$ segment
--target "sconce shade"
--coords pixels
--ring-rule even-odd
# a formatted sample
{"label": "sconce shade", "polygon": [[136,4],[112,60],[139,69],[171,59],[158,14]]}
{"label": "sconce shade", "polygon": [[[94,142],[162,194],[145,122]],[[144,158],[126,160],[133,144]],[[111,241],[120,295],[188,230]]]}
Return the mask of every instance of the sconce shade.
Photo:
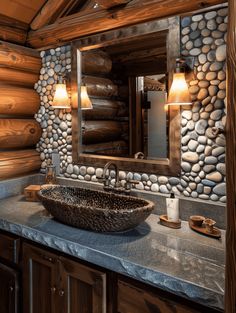
{"label": "sconce shade", "polygon": [[56,88],[54,96],[52,103],[52,106],[55,108],[70,108],[70,101],[66,88],[66,84],[62,83],[58,83],[60,84],[56,84]]}
{"label": "sconce shade", "polygon": [[188,88],[188,86],[185,79],[185,74],[180,72],[181,73],[174,73],[173,77],[173,81],[169,92],[167,103],[169,105],[188,105],[192,104],[191,97],[190,99],[190,94]]}
{"label": "sconce shade", "polygon": [[81,86],[81,108],[82,110],[89,109],[93,109],[93,106],[91,100],[89,98],[87,91],[87,87],[85,86]]}

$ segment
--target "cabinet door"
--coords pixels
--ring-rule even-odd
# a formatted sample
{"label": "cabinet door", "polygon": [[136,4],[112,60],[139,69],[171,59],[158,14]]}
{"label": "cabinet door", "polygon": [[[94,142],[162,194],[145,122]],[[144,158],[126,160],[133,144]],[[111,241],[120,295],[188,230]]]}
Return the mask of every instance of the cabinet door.
{"label": "cabinet door", "polygon": [[18,302],[19,290],[18,273],[14,270],[0,263],[0,312],[3,313],[18,313],[19,311],[19,306]]}
{"label": "cabinet door", "polygon": [[56,297],[57,291],[56,287],[57,281],[57,256],[54,254],[27,244],[23,244],[23,295],[24,303],[23,305],[24,309],[23,313],[53,313],[56,311],[54,309],[57,296]]}
{"label": "cabinet door", "polygon": [[106,313],[106,274],[99,271],[62,257],[59,262],[60,266],[60,271],[59,271],[62,275],[60,279],[59,295],[60,299],[58,302],[59,307],[57,307],[56,312],[59,313]]}
{"label": "cabinet door", "polygon": [[202,313],[207,311],[198,310],[183,304],[177,302],[162,296],[158,295],[158,292],[154,294],[154,293],[144,290],[146,289],[141,289],[122,281],[118,281],[118,312],[121,313],[182,313]]}

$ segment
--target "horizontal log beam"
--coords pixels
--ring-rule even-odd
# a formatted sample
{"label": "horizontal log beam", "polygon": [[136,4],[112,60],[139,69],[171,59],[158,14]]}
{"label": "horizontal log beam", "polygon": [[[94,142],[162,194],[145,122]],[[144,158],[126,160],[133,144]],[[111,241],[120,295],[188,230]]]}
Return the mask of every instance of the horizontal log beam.
{"label": "horizontal log beam", "polygon": [[33,20],[30,25],[30,27],[32,30],[36,30],[48,24],[53,17],[54,16],[62,10],[64,9],[68,2],[68,0],[48,0],[41,9]]}
{"label": "horizontal log beam", "polygon": [[38,78],[38,74],[15,69],[8,68],[6,67],[2,67],[0,64],[0,81],[6,84],[11,84],[18,85],[26,87],[33,87],[36,82],[37,82]]}
{"label": "horizontal log beam", "polygon": [[28,119],[0,119],[0,145],[1,149],[23,148],[35,146],[39,140],[42,132],[40,125],[34,120]]}
{"label": "horizontal log beam", "polygon": [[14,43],[22,44],[23,45],[25,43],[27,35],[28,25],[24,23],[14,19],[1,14],[0,15],[0,39],[3,40]]}
{"label": "horizontal log beam", "polygon": [[83,144],[92,144],[96,143],[103,142],[111,141],[119,139],[122,133],[121,123],[114,121],[86,121],[83,123],[82,130],[82,140]]}
{"label": "horizontal log beam", "polygon": [[14,68],[22,70],[26,70],[30,72],[36,73],[38,74],[40,70],[41,66],[41,59],[38,51],[28,48],[13,44],[2,41],[0,41],[0,66],[6,66],[4,67]]}
{"label": "horizontal log beam", "polygon": [[28,150],[11,151],[7,152],[0,152],[0,179],[4,179],[30,173],[39,169],[41,165],[41,162],[39,153],[33,149]]}
{"label": "horizontal log beam", "polygon": [[101,52],[100,52],[87,51],[82,53],[82,72],[89,75],[94,74],[105,74],[110,73],[110,72],[112,68],[112,62],[108,54]]}
{"label": "horizontal log beam", "polygon": [[123,8],[114,12],[110,12],[106,10],[99,10],[94,9],[87,13],[82,12],[66,17],[60,19],[54,24],[46,26],[36,31],[29,32],[27,42],[31,46],[35,48],[44,48],[57,45],[62,45],[62,44],[83,36],[116,28],[152,20],[181,14],[201,9],[205,7],[214,5],[225,2],[225,0],[205,0],[204,2],[201,0],[190,1],[182,0],[155,0],[151,1],[145,0],[142,4],[133,3],[135,4],[129,3]]}
{"label": "horizontal log beam", "polygon": [[109,79],[100,77],[90,76],[84,76],[82,80],[83,80],[83,82],[87,87],[87,91],[89,96],[100,97],[109,97],[116,96],[117,94],[117,86]]}
{"label": "horizontal log beam", "polygon": [[40,99],[38,94],[37,93],[37,92],[32,89],[18,87],[7,85],[1,85],[0,88],[0,114],[5,115],[11,115],[15,116],[22,115],[27,115],[31,116],[33,115],[38,111],[40,103]]}
{"label": "horizontal log beam", "polygon": [[83,119],[88,120],[114,120],[117,116],[121,117],[128,116],[128,106],[124,102],[112,100],[100,99],[91,99],[93,105],[93,109],[91,110],[83,110],[82,113]]}

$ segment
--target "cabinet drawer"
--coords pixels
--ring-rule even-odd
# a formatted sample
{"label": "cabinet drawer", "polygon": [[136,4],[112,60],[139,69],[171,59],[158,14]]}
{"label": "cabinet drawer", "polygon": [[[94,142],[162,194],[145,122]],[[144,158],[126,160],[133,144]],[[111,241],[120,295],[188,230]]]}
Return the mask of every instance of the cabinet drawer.
{"label": "cabinet drawer", "polygon": [[0,232],[0,257],[6,260],[14,263],[18,263],[19,261],[20,240],[19,238],[10,235],[2,234]]}

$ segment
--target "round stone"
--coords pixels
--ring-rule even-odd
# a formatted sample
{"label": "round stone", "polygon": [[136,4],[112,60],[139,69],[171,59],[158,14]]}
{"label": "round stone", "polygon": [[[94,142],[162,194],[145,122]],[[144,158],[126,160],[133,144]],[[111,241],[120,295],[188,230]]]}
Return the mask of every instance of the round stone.
{"label": "round stone", "polygon": [[191,170],[191,165],[190,164],[186,162],[182,162],[181,165],[182,170],[185,172],[190,172]]}
{"label": "round stone", "polygon": [[218,172],[219,172],[223,175],[226,175],[226,165],[224,163],[220,163],[218,164],[217,164],[216,168]]}
{"label": "round stone", "polygon": [[224,102],[222,100],[218,99],[217,99],[214,104],[215,109],[222,109],[224,106]]}
{"label": "round stone", "polygon": [[81,166],[80,169],[80,174],[83,176],[85,176],[87,172],[86,166]]}
{"label": "round stone", "polygon": [[88,167],[87,170],[87,174],[92,175],[95,173],[95,168],[93,167]]}
{"label": "round stone", "polygon": [[189,92],[192,94],[194,94],[198,93],[200,88],[199,87],[195,85],[196,86],[192,86],[189,88]]}
{"label": "round stone", "polygon": [[156,183],[157,181],[158,180],[156,175],[151,174],[149,178],[152,183]]}
{"label": "round stone", "polygon": [[184,136],[181,140],[181,144],[183,145],[187,145],[191,138],[189,135]]}
{"label": "round stone", "polygon": [[215,165],[206,165],[203,167],[203,171],[206,173],[209,173],[215,170]]}
{"label": "round stone", "polygon": [[207,23],[207,29],[212,30],[210,31],[217,29],[217,24],[215,20],[216,19],[210,19]]}
{"label": "round stone", "polygon": [[205,19],[208,20],[214,19],[217,15],[217,12],[215,11],[209,11],[211,12],[207,12],[205,15]]}
{"label": "round stone", "polygon": [[219,90],[217,94],[217,97],[220,99],[225,99],[226,95],[226,91],[224,90]]}
{"label": "round stone", "polygon": [[217,71],[221,70],[223,66],[222,62],[213,62],[215,63],[211,64],[210,69],[210,71]]}
{"label": "round stone", "polygon": [[202,182],[202,184],[206,186],[213,187],[217,184],[216,183],[212,181],[207,179],[203,179]]}
{"label": "round stone", "polygon": [[219,196],[224,196],[226,193],[226,185],[225,183],[221,183],[217,185],[213,188],[213,193],[214,193]]}
{"label": "round stone", "polygon": [[197,38],[194,42],[194,47],[198,48],[202,46],[202,39],[201,38]]}
{"label": "round stone", "polygon": [[202,53],[202,54],[199,55],[198,58],[200,64],[204,64],[207,60],[206,55]]}
{"label": "round stone", "polygon": [[200,81],[204,79],[205,77],[205,73],[203,72],[199,72],[198,74],[197,72],[197,77]]}
{"label": "round stone", "polygon": [[195,128],[196,132],[200,135],[202,135],[206,132],[205,131],[208,124],[206,120],[202,119],[200,120],[196,123]]}
{"label": "round stone", "polygon": [[206,80],[201,80],[201,82],[200,80],[198,84],[200,88],[207,88],[210,84],[210,82]]}
{"label": "round stone", "polygon": [[199,92],[197,98],[198,100],[202,100],[206,98],[208,95],[208,90],[206,88],[202,88]]}
{"label": "round stone", "polygon": [[182,34],[183,36],[189,34],[190,32],[190,27],[186,27],[182,29]]}
{"label": "round stone", "polygon": [[212,97],[216,95],[218,91],[219,90],[217,86],[211,85],[208,89],[209,95]]}
{"label": "round stone", "polygon": [[205,164],[216,164],[217,162],[217,158],[213,156],[207,156],[205,159]]}
{"label": "round stone", "polygon": [[192,41],[188,41],[186,44],[185,48],[188,50],[191,50],[193,47],[193,42]]}
{"label": "round stone", "polygon": [[196,151],[197,145],[198,147],[198,142],[194,140],[190,140],[190,143],[189,141],[188,146],[189,150],[194,151]]}
{"label": "round stone", "polygon": [[205,45],[209,45],[213,43],[213,38],[211,37],[204,37],[203,40],[203,44]]}
{"label": "round stone", "polygon": [[159,192],[159,185],[155,183],[154,182],[151,186],[151,191],[155,192]]}
{"label": "round stone", "polygon": [[219,71],[217,77],[219,80],[225,80],[226,79],[226,75],[225,71],[221,70],[223,71]]}
{"label": "round stone", "polygon": [[206,29],[202,29],[201,34],[203,37],[208,37],[210,34],[210,30]]}
{"label": "round stone", "polygon": [[[218,39],[222,37],[223,35],[223,33],[217,30],[215,30],[212,32],[212,36],[214,39]],[[212,47],[215,48],[215,47],[216,46]]]}
{"label": "round stone", "polygon": [[160,185],[159,190],[161,193],[169,193],[169,191],[166,186],[167,185]]}
{"label": "round stone", "polygon": [[62,121],[64,122],[61,122],[59,126],[62,131],[66,131],[68,127],[66,122]]}
{"label": "round stone", "polygon": [[161,184],[167,184],[168,182],[168,178],[164,176],[160,176],[159,178],[158,176],[158,183]]}
{"label": "round stone", "polygon": [[223,46],[219,46],[216,51],[216,57],[217,61],[222,62],[226,60],[226,45],[221,45]]}
{"label": "round stone", "polygon": [[[148,181],[149,178],[147,174],[146,175],[145,173],[141,175],[141,180],[144,181]],[[125,173],[125,172],[124,171],[124,173]],[[124,178],[125,178],[125,177],[124,176]]]}
{"label": "round stone", "polygon": [[220,119],[222,115],[222,110],[216,110],[212,112],[210,116],[211,119],[215,121],[220,120]]}
{"label": "round stone", "polygon": [[178,185],[180,181],[178,178],[174,177],[170,177],[169,179],[169,183],[172,185]]}
{"label": "round stone", "polygon": [[216,172],[212,172],[206,175],[206,179],[210,180],[214,182],[221,182],[222,180],[222,176],[219,172],[215,171]]}
{"label": "round stone", "polygon": [[141,175],[138,173],[134,173],[134,180],[142,181],[141,180]]}
{"label": "round stone", "polygon": [[197,173],[200,172],[201,167],[200,166],[199,164],[194,164],[192,168],[192,171]]}
{"label": "round stone", "polygon": [[201,153],[205,150],[205,146],[203,145],[199,145],[196,150],[197,153]]}
{"label": "round stone", "polygon": [[199,31],[200,30],[201,30],[205,28],[206,26],[206,21],[205,20],[201,20],[198,24]]}
{"label": "round stone", "polygon": [[189,17],[183,17],[181,21],[181,26],[184,27],[189,26],[191,22],[191,18]]}
{"label": "round stone", "polygon": [[73,174],[73,165],[71,164],[69,164],[66,170],[67,173],[69,174]]}
{"label": "round stone", "polygon": [[223,17],[227,16],[228,12],[228,8],[225,8],[218,10],[217,14],[218,12],[218,15]]}
{"label": "round stone", "polygon": [[183,36],[181,40],[182,42],[182,44],[186,44],[189,40],[189,36],[188,35],[184,35],[186,36]]}
{"label": "round stone", "polygon": [[192,18],[193,23],[194,22],[198,22],[202,20],[203,19],[203,15],[201,14],[196,14],[198,15],[193,15]]}
{"label": "round stone", "polygon": [[206,75],[206,80],[210,81],[214,80],[217,76],[217,73],[213,72],[208,72]]}
{"label": "round stone", "polygon": [[[194,30],[196,31],[191,32],[189,36],[191,40],[194,40],[200,36],[200,31],[198,30]],[[196,25],[197,27],[197,24]]]}
{"label": "round stone", "polygon": [[186,161],[192,163],[196,163],[199,159],[198,154],[194,152],[187,152],[183,153],[182,157],[183,161]]}

